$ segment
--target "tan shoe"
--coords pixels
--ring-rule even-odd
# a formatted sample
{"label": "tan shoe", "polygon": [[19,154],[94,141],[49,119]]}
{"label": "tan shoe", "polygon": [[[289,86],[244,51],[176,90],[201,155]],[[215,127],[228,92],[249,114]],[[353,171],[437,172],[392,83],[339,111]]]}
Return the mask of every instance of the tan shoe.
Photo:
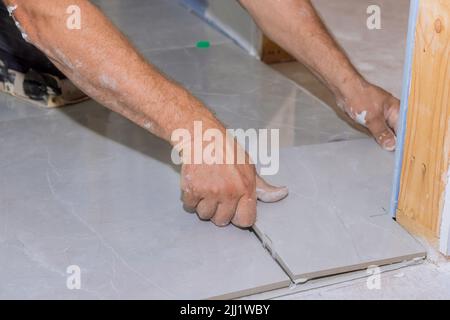
{"label": "tan shoe", "polygon": [[35,72],[32,68],[26,73],[24,73],[7,68],[4,63],[0,59],[0,91],[5,92],[17,97],[22,98],[39,105],[48,108],[60,107],[66,105],[74,104],[89,99],[84,93],[80,90],[68,79],[62,79],[56,76],[44,73]]}

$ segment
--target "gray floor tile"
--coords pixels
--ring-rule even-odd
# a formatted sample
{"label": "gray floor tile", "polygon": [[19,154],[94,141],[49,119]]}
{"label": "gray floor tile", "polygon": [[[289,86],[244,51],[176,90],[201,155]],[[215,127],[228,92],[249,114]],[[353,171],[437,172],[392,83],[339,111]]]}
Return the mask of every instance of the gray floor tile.
{"label": "gray floor tile", "polygon": [[255,230],[293,280],[298,281],[352,271],[375,265],[389,264],[425,255],[425,251],[418,242],[396,223],[387,213],[393,169],[393,155],[383,151],[368,139],[286,149],[281,154],[279,175],[270,179],[276,183],[290,186],[291,195],[286,199],[275,205],[260,204],[258,211],[258,219]]}
{"label": "gray floor tile", "polygon": [[249,56],[233,44],[225,44],[212,47],[206,50],[194,48],[188,48],[177,50],[166,50],[145,53],[149,60],[169,76],[186,87],[209,106],[226,125],[232,128],[261,128],[280,129],[281,146],[293,146],[324,143],[332,141],[358,139],[366,136],[353,128],[346,122],[338,117],[335,111],[287,79],[259,61]]}
{"label": "gray floor tile", "polygon": [[[183,211],[180,199],[178,170],[170,165],[170,149],[166,144],[124,119],[91,102],[69,109],[62,109],[52,115],[0,123],[1,176],[0,219],[0,298],[189,298],[200,299],[220,296],[235,297],[289,285],[288,277],[269,256],[253,233],[232,227],[219,229]],[[79,265],[82,271],[82,290],[69,291],[66,287],[66,268],[70,265]]]}
{"label": "gray floor tile", "polygon": [[[178,169],[170,165],[170,150],[166,144],[119,116],[92,102],[56,110],[43,109],[0,94],[0,271],[0,298],[185,298],[236,297],[289,285],[288,278],[252,233],[232,228],[218,229],[181,210]],[[260,62],[248,56],[219,33],[172,1],[114,0],[96,0],[106,13],[121,28],[155,65],[191,90],[232,128],[279,128],[282,146],[299,146],[365,137],[350,127],[327,106]],[[292,272],[300,276],[326,274],[322,270],[379,258],[380,251],[399,256],[420,250],[410,244],[410,238],[383,214],[385,187],[390,185],[388,164],[379,172],[375,160],[391,161],[392,156],[378,150],[374,143],[368,139],[368,149],[351,157],[349,143],[311,147],[310,159],[299,149],[288,150],[283,157],[282,171],[272,181],[290,185],[292,193],[287,200],[271,207],[260,204],[259,232],[268,234],[269,227],[294,226],[286,219],[303,219],[289,237],[294,244],[286,254],[277,250]],[[82,290],[72,292],[66,288],[66,267],[75,264],[82,268]],[[336,174],[337,180],[350,167],[352,178],[336,187],[329,178]],[[194,47],[198,40],[209,40],[214,46],[203,51]],[[271,236],[276,249],[284,247],[283,239]],[[319,195],[326,192],[330,205],[320,205]],[[352,193],[358,201],[352,202],[342,195],[343,190]],[[345,262],[339,253],[341,248],[349,248]],[[329,217],[330,223],[321,226],[324,217]],[[310,261],[306,268],[297,261]],[[328,166],[325,161],[337,162],[335,166]],[[342,157],[350,161],[338,165]],[[375,196],[367,197],[369,187]],[[377,182],[368,186],[369,177]],[[379,236],[377,244],[370,240]],[[311,250],[319,242],[321,247]]]}
{"label": "gray floor tile", "polygon": [[51,109],[46,109],[30,102],[14,97],[4,93],[0,92],[0,122],[9,121],[30,117],[46,116],[55,112],[55,110]]}
{"label": "gray floor tile", "polygon": [[174,48],[195,47],[198,41],[206,40],[213,44],[232,42],[227,37],[207,24],[197,16],[189,12],[176,1],[172,0],[111,0],[97,0],[94,1],[119,29],[127,35],[138,49],[143,50],[154,50]]}

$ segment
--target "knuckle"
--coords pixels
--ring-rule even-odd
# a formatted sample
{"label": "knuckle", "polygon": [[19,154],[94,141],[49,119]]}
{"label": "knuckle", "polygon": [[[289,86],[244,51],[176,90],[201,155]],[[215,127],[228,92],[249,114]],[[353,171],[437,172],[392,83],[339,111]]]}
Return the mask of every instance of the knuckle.
{"label": "knuckle", "polygon": [[224,195],[226,199],[234,199],[237,197],[238,197],[239,192],[236,186],[237,185],[232,184],[228,184],[224,191]]}
{"label": "knuckle", "polygon": [[215,198],[216,197],[220,195],[223,189],[223,186],[220,186],[216,184],[214,184],[210,187],[209,192],[209,194],[213,197]]}

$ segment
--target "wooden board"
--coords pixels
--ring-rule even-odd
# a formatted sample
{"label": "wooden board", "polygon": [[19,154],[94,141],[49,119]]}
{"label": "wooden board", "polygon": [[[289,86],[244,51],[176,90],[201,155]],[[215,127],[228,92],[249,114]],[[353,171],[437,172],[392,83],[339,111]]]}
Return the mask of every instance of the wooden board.
{"label": "wooden board", "polygon": [[408,110],[406,136],[404,150],[402,175],[397,218],[399,222],[412,231],[425,236],[435,241],[439,236],[440,218],[443,207],[444,193],[447,182],[447,174],[449,166],[450,136],[450,127],[449,123],[450,113],[450,4],[449,0],[421,0],[415,38],[415,48]]}
{"label": "wooden board", "polygon": [[263,36],[261,54],[261,60],[268,64],[273,64],[278,63],[295,61],[296,59],[292,56],[286,51],[266,36],[264,34]]}

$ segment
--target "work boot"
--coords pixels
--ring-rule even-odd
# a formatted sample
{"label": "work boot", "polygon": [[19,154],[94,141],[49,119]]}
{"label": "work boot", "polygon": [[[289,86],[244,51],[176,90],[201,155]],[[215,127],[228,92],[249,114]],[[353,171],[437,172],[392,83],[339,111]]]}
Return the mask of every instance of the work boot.
{"label": "work boot", "polygon": [[31,68],[25,73],[12,69],[8,65],[8,63],[0,58],[0,92],[4,92],[20,98],[22,98],[48,108],[57,107],[77,103],[85,100],[89,98],[73,84],[69,79],[45,73],[39,72]]}

